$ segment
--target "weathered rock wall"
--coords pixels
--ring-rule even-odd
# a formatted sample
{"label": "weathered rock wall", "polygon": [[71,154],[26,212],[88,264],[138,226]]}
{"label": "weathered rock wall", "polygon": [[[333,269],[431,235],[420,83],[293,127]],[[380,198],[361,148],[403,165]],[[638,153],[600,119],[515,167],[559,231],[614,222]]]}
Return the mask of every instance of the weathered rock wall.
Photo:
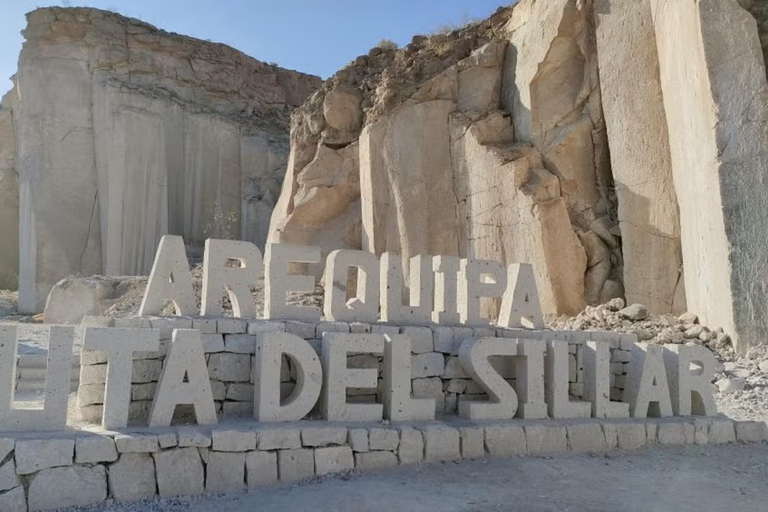
{"label": "weathered rock wall", "polygon": [[15,140],[13,124],[12,104],[15,100],[15,91],[11,90],[0,102],[0,289],[17,289],[18,283],[19,249],[18,243],[19,235],[19,208],[18,179],[15,167]]}
{"label": "weathered rock wall", "polygon": [[710,325],[720,325],[733,334],[735,347],[743,349],[751,344],[764,344],[768,336],[767,280],[768,256],[765,229],[768,213],[765,191],[768,180],[768,87],[764,60],[755,19],[734,0],[701,0],[697,2],[654,0],[652,4],[664,102],[669,130],[673,172],[680,209],[683,258],[685,263],[685,284],[688,308]]}
{"label": "weathered rock wall", "polygon": [[71,274],[135,275],[148,273],[159,238],[168,233],[183,235],[190,243],[200,243],[208,236],[241,238],[264,245],[270,212],[278,196],[288,152],[289,115],[320,83],[319,79],[262,63],[226,46],[167,33],[139,21],[96,9],[52,9],[30,12],[20,59],[13,116],[16,143],[15,168],[19,178],[20,252],[20,310],[39,311],[52,284]]}

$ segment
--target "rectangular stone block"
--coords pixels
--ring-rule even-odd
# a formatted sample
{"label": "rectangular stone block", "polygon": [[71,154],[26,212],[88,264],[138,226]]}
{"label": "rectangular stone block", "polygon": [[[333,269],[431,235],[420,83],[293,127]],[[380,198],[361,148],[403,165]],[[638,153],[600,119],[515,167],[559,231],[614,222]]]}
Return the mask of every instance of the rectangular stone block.
{"label": "rectangular stone block", "polygon": [[133,361],[132,377],[131,382],[135,384],[158,382],[162,369],[162,361],[150,359],[146,360],[139,360]]}
{"label": "rectangular stone block", "polygon": [[0,494],[0,510],[11,512],[27,512],[27,502],[25,492],[23,486],[18,486],[7,492]]}
{"label": "rectangular stone block", "polygon": [[79,381],[80,385],[91,384],[104,384],[106,381],[107,364],[101,364],[97,365],[80,366],[80,374]]}
{"label": "rectangular stone block", "polygon": [[642,423],[616,423],[615,426],[617,432],[618,448],[624,450],[635,450],[645,446],[647,438],[646,426]]}
{"label": "rectangular stone block", "polygon": [[503,457],[518,455],[523,455],[527,453],[525,433],[522,426],[514,425],[495,425],[485,427],[485,447],[488,454],[494,457],[498,456]]}
{"label": "rectangular stone block", "polygon": [[686,444],[686,440],[683,423],[679,422],[662,422],[664,423],[659,423],[657,432],[659,444],[668,445],[681,445]]}
{"label": "rectangular stone block", "polygon": [[225,347],[224,336],[221,334],[205,334],[201,336],[204,353],[219,353],[224,351]]}
{"label": "rectangular stone block", "polygon": [[257,438],[259,450],[285,450],[300,449],[302,446],[300,430],[296,428],[272,428],[259,430]]}
{"label": "rectangular stone block", "polygon": [[397,450],[399,442],[399,435],[398,430],[381,428],[371,428],[369,431],[369,440],[368,444],[370,450],[384,450],[393,451]]}
{"label": "rectangular stone block", "polygon": [[85,464],[107,462],[112,462],[117,460],[118,456],[115,443],[111,437],[103,436],[90,436],[88,437],[77,438],[75,446],[75,462],[79,464]]}
{"label": "rectangular stone block", "polygon": [[719,444],[732,443],[736,441],[736,431],[734,426],[734,422],[729,419],[722,419],[712,418],[709,423],[707,437],[708,443]]}
{"label": "rectangular stone block", "polygon": [[209,455],[206,468],[206,492],[212,494],[220,494],[240,491],[245,488],[245,473],[246,453],[224,452],[211,451]]}
{"label": "rectangular stone block", "polygon": [[[4,464],[0,466],[0,493],[7,491],[21,485],[22,484],[20,479],[16,472],[15,460],[11,459]],[[0,510],[4,510],[1,507]]]}
{"label": "rectangular stone block", "polygon": [[736,438],[739,442],[746,443],[759,443],[768,439],[768,426],[766,423],[757,421],[740,421],[735,423]]}
{"label": "rectangular stone block", "polygon": [[211,334],[215,334],[217,331],[217,322],[216,318],[208,318],[201,317],[197,318],[193,318],[192,322],[192,329],[199,331],[202,335]]}
{"label": "rectangular stone block", "polygon": [[189,447],[204,448],[212,446],[212,440],[211,435],[201,429],[193,427],[187,427],[183,428],[180,428],[177,433],[179,447]]}
{"label": "rectangular stone block", "polygon": [[569,448],[573,451],[578,452],[603,452],[607,450],[607,445],[604,433],[602,427],[599,423],[587,423],[589,424],[568,425],[567,430]]}
{"label": "rectangular stone block", "polygon": [[316,329],[317,325],[315,323],[295,321],[285,321],[285,326],[286,332],[297,336],[306,340],[315,338]]}
{"label": "rectangular stone block", "polygon": [[399,334],[400,330],[400,326],[381,324],[375,324],[371,326],[371,333],[376,334],[383,334],[393,336]]}
{"label": "rectangular stone block", "polygon": [[482,427],[461,427],[459,430],[461,438],[461,457],[467,459],[485,458],[484,431]]}
{"label": "rectangular stone block", "polygon": [[251,406],[254,398],[254,385],[249,383],[233,383],[228,385],[227,384],[226,398],[227,400],[249,402]]}
{"label": "rectangular stone block", "polygon": [[465,372],[458,357],[453,356],[446,359],[444,372],[441,377],[444,379],[469,379],[469,375]]}
{"label": "rectangular stone block", "polygon": [[315,449],[315,469],[317,476],[354,470],[354,461],[352,449],[347,446],[340,446],[338,447],[327,447]]}
{"label": "rectangular stone block", "polygon": [[243,430],[214,430],[212,433],[212,450],[220,452],[242,452],[255,450],[257,442],[257,435],[255,431]]}
{"label": "rectangular stone block", "polygon": [[369,434],[367,429],[360,429],[350,429],[348,433],[348,444],[350,445],[354,452],[369,452]]}
{"label": "rectangular stone block", "polygon": [[323,334],[327,332],[349,333],[350,331],[349,324],[342,322],[332,322],[322,321],[317,324],[315,336],[316,338],[321,339],[323,338]]}
{"label": "rectangular stone block", "polygon": [[420,354],[433,352],[434,348],[433,330],[428,327],[408,326],[400,328],[400,333],[409,336],[411,339],[411,350],[413,354]]}
{"label": "rectangular stone block", "polygon": [[261,486],[270,485],[278,481],[277,452],[259,451],[253,451],[246,454],[247,485],[249,489]]}
{"label": "rectangular stone block", "polygon": [[429,462],[447,460],[456,460],[461,458],[460,445],[460,435],[458,430],[454,428],[442,425],[428,426],[422,429],[425,440],[425,461]]}
{"label": "rectangular stone block", "polygon": [[24,475],[33,473],[48,468],[71,465],[73,462],[75,441],[72,439],[44,439],[40,440],[20,440],[16,442],[14,456],[15,456],[16,470],[19,475]]}
{"label": "rectangular stone block", "polygon": [[156,493],[156,483],[155,466],[151,455],[143,453],[125,453],[120,456],[120,461],[110,465],[108,474],[110,494],[116,501],[135,501],[153,497]]}
{"label": "rectangular stone block", "polygon": [[208,364],[208,371],[211,378],[227,382],[249,382],[251,377],[251,357],[245,354],[217,353],[211,355]]}
{"label": "rectangular stone block", "polygon": [[232,334],[230,335],[226,335],[224,339],[225,347],[225,351],[230,353],[245,354],[255,354],[256,336],[244,334]]}
{"label": "rectangular stone block", "polygon": [[178,446],[178,441],[177,436],[175,432],[170,432],[162,434],[158,434],[158,443],[161,449],[165,449],[172,448]]}
{"label": "rectangular stone block", "polygon": [[159,451],[158,436],[151,434],[128,434],[124,435],[117,435],[114,437],[118,452],[123,453],[153,453]]}
{"label": "rectangular stone block", "polygon": [[527,453],[533,455],[547,453],[557,453],[566,452],[568,448],[566,429],[564,426],[551,425],[526,425],[524,428],[526,440]]}
{"label": "rectangular stone block", "polygon": [[301,429],[301,436],[303,447],[322,447],[332,445],[344,445],[347,441],[348,433],[346,427],[311,427]]}
{"label": "rectangular stone block", "polygon": [[250,335],[267,332],[286,332],[286,324],[284,321],[274,320],[252,320],[248,322],[247,333]]}
{"label": "rectangular stone block", "polygon": [[454,335],[452,327],[444,326],[432,326],[431,329],[433,333],[433,343],[434,351],[446,354],[458,353],[458,350],[454,350]]}
{"label": "rectangular stone block", "polygon": [[217,332],[220,334],[242,334],[246,332],[247,328],[247,321],[239,318],[219,318],[217,321]]}
{"label": "rectangular stone block", "polygon": [[356,322],[352,322],[349,324],[350,328],[350,333],[361,334],[367,334],[371,333],[372,326],[368,323]]}
{"label": "rectangular stone block", "polygon": [[292,450],[278,450],[278,469],[280,482],[291,482],[311,478],[315,476],[314,458],[314,450],[310,449],[296,449]]}
{"label": "rectangular stone block", "polygon": [[397,457],[394,453],[387,451],[370,451],[372,452],[356,453],[354,454],[355,460],[355,467],[358,469],[376,469],[389,467],[398,465],[398,461]]}
{"label": "rectangular stone block", "polygon": [[48,510],[69,507],[83,507],[104,501],[107,496],[107,484],[105,467],[101,465],[93,466],[74,466],[45,469],[39,472],[29,484],[28,499],[29,511]]}
{"label": "rectangular stone block", "polygon": [[163,451],[153,454],[156,470],[158,490],[159,495],[163,497],[184,496],[192,496],[202,494],[204,490],[204,472],[203,465],[198,448],[189,447]]}
{"label": "rectangular stone block", "polygon": [[397,453],[400,464],[413,464],[421,462],[424,458],[424,440],[422,432],[410,427],[404,427],[400,429],[400,439]]}
{"label": "rectangular stone block", "polygon": [[157,389],[157,383],[149,383],[145,384],[136,384],[131,386],[131,400],[134,401],[153,400]]}
{"label": "rectangular stone block", "polygon": [[428,353],[418,354],[412,356],[411,361],[411,372],[412,378],[420,378],[435,377],[443,375],[445,368],[445,361],[444,357],[441,353],[433,352]]}

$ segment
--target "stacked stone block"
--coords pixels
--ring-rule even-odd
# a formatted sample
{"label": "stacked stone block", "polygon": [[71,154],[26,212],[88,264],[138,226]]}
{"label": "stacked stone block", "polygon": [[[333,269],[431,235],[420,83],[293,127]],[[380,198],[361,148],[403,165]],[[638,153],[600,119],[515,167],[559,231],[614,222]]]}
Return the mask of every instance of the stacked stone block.
{"label": "stacked stone block", "polygon": [[238,492],[280,482],[292,482],[355,470],[375,469],[426,462],[567,452],[603,452],[619,449],[634,449],[657,444],[678,445],[762,442],[768,438],[768,426],[759,422],[736,422],[723,418],[672,418],[637,420],[528,421],[482,424],[454,421],[402,425],[366,424],[348,426],[310,421],[267,427],[254,423],[234,423],[211,428],[183,426],[151,431],[144,429],[134,432],[89,434],[81,432],[41,437],[21,435],[17,438],[0,438],[0,509],[4,512],[34,511],[99,503],[109,498],[123,502],[149,498]]}
{"label": "stacked stone block", "polygon": [[[459,348],[465,339],[491,337],[563,340],[569,343],[569,370],[570,394],[575,399],[582,398],[584,390],[582,347],[586,341],[604,341],[611,345],[611,400],[621,401],[632,348],[637,340],[635,335],[606,332],[568,331],[539,331],[504,329],[491,327],[409,326],[321,321],[316,323],[294,321],[250,320],[231,318],[147,317],[112,319],[87,318],[84,323],[127,328],[148,328],[160,331],[161,347],[158,352],[135,354],[129,419],[134,422],[143,422],[147,420],[167,349],[174,329],[198,329],[201,333],[217,412],[224,418],[251,417],[253,412],[253,364],[256,336],[263,332],[287,332],[307,340],[319,354],[324,333],[337,332],[343,333],[408,334],[412,340],[412,387],[414,398],[435,398],[437,414],[456,414],[460,400],[481,400],[485,398],[484,390],[463,371],[458,355]],[[82,421],[99,422],[101,417],[106,373],[106,357],[99,352],[82,352],[78,393],[78,404]],[[348,368],[379,368],[379,386],[375,389],[348,389],[347,396],[350,403],[381,403],[383,393],[382,356],[373,354],[353,354],[348,357]],[[281,393],[285,398],[291,393],[296,381],[296,370],[289,359],[284,358],[281,371]],[[514,364],[511,357],[492,357],[492,364],[507,382],[515,386]]]}

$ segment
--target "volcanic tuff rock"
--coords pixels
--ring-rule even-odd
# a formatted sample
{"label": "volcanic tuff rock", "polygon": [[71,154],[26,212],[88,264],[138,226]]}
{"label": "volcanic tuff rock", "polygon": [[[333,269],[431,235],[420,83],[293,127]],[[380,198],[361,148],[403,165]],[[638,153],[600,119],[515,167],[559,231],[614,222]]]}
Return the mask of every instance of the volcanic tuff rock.
{"label": "volcanic tuff rock", "polygon": [[[286,162],[289,115],[321,82],[318,78],[264,64],[226,46],[168,33],[142,22],[105,11],[83,8],[45,8],[30,12],[14,90],[4,98],[0,118],[0,236],[5,240],[18,240],[20,231],[20,311],[39,311],[52,284],[71,274],[131,275],[148,273],[159,238],[167,233],[183,235],[189,243],[200,243],[207,237],[237,237],[264,245],[267,232],[267,220],[278,194]],[[15,274],[19,256],[6,242],[0,250],[0,275]]]}
{"label": "volcanic tuff rock", "polygon": [[417,36],[402,50],[375,48],[333,76],[293,114],[289,168],[270,226],[270,241],[320,245],[325,252],[342,247],[401,253],[403,266],[416,254],[440,254],[534,264],[545,314],[573,313],[618,296],[647,305],[652,313],[680,313],[688,309],[730,333],[741,351],[768,338],[765,227],[768,207],[761,198],[768,175],[764,147],[768,146],[765,118],[766,71],[761,43],[767,41],[765,3],[748,0],[637,0],[523,0],[485,20],[445,35]]}

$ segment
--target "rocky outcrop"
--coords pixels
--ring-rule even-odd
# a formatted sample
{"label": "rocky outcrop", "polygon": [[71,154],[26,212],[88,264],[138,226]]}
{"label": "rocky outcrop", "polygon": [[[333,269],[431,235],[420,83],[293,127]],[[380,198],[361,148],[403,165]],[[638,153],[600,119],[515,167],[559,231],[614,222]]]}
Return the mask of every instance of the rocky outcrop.
{"label": "rocky outcrop", "polygon": [[600,85],[610,147],[611,167],[618,203],[618,212],[624,261],[624,279],[627,303],[644,303],[657,313],[680,313],[686,310],[682,271],[683,266],[677,197],[673,181],[668,131],[663,102],[655,35],[649,0],[627,2],[620,0],[595,0],[596,41],[600,66]]}
{"label": "rocky outcrop", "polygon": [[[587,303],[622,295],[619,244],[609,230],[615,225],[615,205],[610,195],[610,173],[597,80],[594,45],[590,42],[591,11],[569,0],[503,9],[487,20],[447,35],[417,36],[408,47],[398,51],[375,49],[334,76],[294,115],[291,160],[281,197],[273,216],[269,238],[276,242],[311,242],[331,251],[343,238],[344,247],[361,248],[380,254],[386,251],[401,254],[404,267],[415,254],[437,254],[512,262],[531,261],[541,284],[543,306],[547,313],[577,313]],[[306,177],[320,174],[321,168],[325,175],[349,178],[312,183]],[[339,150],[351,155],[342,167],[337,160]],[[339,169],[353,169],[359,164],[359,179]]]}
{"label": "rocky outcrop", "polygon": [[[159,238],[167,233],[183,235],[189,243],[201,243],[207,236],[239,238],[263,244],[266,239],[269,215],[278,196],[288,152],[288,126],[290,113],[319,85],[319,79],[261,63],[229,47],[164,32],[143,22],[96,9],[48,9],[29,13],[14,96],[9,103],[15,138],[15,169],[19,184],[20,270],[19,274],[20,310],[39,311],[52,285],[69,274],[135,275],[148,273]],[[0,149],[0,171],[5,177],[5,151]],[[3,180],[2,193],[10,195],[12,187]],[[0,126],[7,126],[6,113],[0,115]],[[3,266],[13,256],[0,255]],[[1,137],[0,148],[6,148],[7,138]],[[2,237],[8,229],[3,215]]]}
{"label": "rocky outcrop", "polygon": [[768,86],[765,63],[755,19],[734,0],[701,0],[697,2],[678,2],[670,0],[652,0],[652,4],[664,104],[669,131],[673,173],[680,210],[683,259],[685,266],[685,285],[688,308],[708,324],[721,326],[734,337],[734,345],[742,351],[752,344],[764,344],[768,338],[768,273],[768,248],[764,229],[768,222],[768,205],[765,200],[765,189],[768,178]]}

